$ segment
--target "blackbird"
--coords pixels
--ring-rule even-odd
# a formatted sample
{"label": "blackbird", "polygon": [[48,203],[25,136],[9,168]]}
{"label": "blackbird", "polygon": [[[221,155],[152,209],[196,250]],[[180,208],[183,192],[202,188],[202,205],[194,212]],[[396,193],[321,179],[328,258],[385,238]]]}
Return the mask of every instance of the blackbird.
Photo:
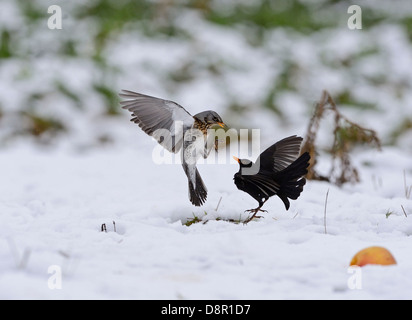
{"label": "blackbird", "polygon": [[304,176],[307,172],[307,167],[309,166],[310,154],[306,152],[299,156],[301,143],[303,139],[295,135],[286,138],[277,142],[260,154],[255,163],[246,159],[240,159],[233,157],[240,164],[240,169],[234,176],[234,182],[237,188],[247,193],[257,200],[259,204],[258,208],[246,210],[254,214],[244,222],[246,223],[252,220],[259,211],[267,212],[261,209],[263,205],[271,196],[276,195],[282,200],[287,211],[290,206],[289,199],[296,200],[300,195],[306,182]]}
{"label": "blackbird", "polygon": [[191,203],[196,206],[200,206],[206,201],[207,195],[207,189],[196,167],[196,161],[201,156],[207,158],[213,146],[217,149],[214,139],[215,138],[212,134],[208,134],[208,130],[217,125],[224,128],[226,126],[220,116],[215,112],[210,110],[201,112],[193,116],[180,105],[172,101],[162,99],[142,94],[127,90],[123,90],[119,95],[127,100],[120,102],[123,109],[127,109],[132,113],[132,117],[131,121],[137,124],[147,134],[155,138],[157,142],[170,152],[177,153],[181,150],[182,165],[188,179],[189,191],[189,198]]}

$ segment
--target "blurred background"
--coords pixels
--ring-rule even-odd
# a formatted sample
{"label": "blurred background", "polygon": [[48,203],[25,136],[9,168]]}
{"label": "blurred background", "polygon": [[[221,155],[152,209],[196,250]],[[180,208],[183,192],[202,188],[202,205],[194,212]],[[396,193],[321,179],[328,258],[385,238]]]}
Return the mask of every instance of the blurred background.
{"label": "blurred background", "polygon": [[[274,140],[290,134],[304,134],[322,90],[327,90],[348,117],[377,131],[384,145],[395,145],[412,151],[412,7],[409,0],[384,1],[286,0],[195,0],[191,1],[173,0],[116,0],[65,1],[59,0],[0,0],[0,149],[22,144],[51,148],[64,144],[79,150],[123,143],[130,130],[129,115],[119,107],[118,93],[122,88],[177,101],[193,114],[206,109],[215,109],[232,128],[266,128],[262,138]],[[362,30],[348,29],[349,8],[354,3],[362,8]],[[62,16],[62,29],[50,29],[48,23],[54,13],[47,13],[50,5],[60,5]]]}

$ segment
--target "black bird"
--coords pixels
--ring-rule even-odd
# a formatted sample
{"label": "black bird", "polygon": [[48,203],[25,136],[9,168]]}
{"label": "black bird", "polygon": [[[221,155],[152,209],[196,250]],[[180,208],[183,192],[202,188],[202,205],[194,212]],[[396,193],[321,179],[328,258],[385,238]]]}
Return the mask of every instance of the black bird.
{"label": "black bird", "polygon": [[206,201],[207,195],[207,189],[196,167],[196,162],[200,155],[206,159],[214,145],[217,151],[217,144],[215,144],[215,137],[207,134],[209,129],[216,125],[224,128],[226,126],[220,116],[215,112],[210,110],[201,112],[193,116],[180,105],[172,101],[162,99],[126,90],[122,90],[121,97],[128,99],[120,102],[123,109],[127,109],[132,113],[132,117],[131,121],[137,124],[144,132],[153,137],[166,149],[171,152],[176,153],[183,149],[181,153],[182,165],[188,179],[189,189],[189,198],[192,204],[196,206],[200,206]]}
{"label": "black bird", "polygon": [[309,165],[310,156],[308,152],[303,153],[298,159],[301,143],[303,139],[295,135],[284,139],[276,143],[261,153],[255,163],[246,159],[240,159],[233,157],[240,164],[240,169],[234,176],[234,182],[237,188],[247,193],[257,200],[259,204],[258,208],[246,210],[254,214],[244,223],[251,221],[259,211],[267,211],[260,209],[263,205],[271,196],[276,195],[282,200],[287,211],[290,206],[289,199],[296,200],[300,195],[306,182],[304,176],[307,172],[307,168]]}

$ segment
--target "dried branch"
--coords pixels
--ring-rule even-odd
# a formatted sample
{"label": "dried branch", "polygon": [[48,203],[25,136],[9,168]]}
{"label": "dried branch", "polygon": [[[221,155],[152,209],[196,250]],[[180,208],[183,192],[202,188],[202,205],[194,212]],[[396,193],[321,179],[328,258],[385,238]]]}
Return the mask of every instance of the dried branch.
{"label": "dried branch", "polygon": [[404,185],[405,195],[406,199],[409,199],[411,197],[412,191],[412,185],[408,186],[406,180],[406,172],[404,169],[403,173],[404,177]]}
{"label": "dried branch", "polygon": [[326,194],[325,204],[324,209],[324,233],[327,234],[326,221],[327,204],[327,202],[328,202],[329,188]]}
{"label": "dried branch", "polygon": [[[303,152],[307,151],[311,156],[311,162],[308,170],[307,179],[327,181],[341,186],[344,182],[359,182],[359,177],[358,171],[351,163],[349,155],[354,146],[361,143],[365,143],[373,146],[380,150],[381,148],[381,143],[375,131],[361,126],[349,119],[339,112],[335,102],[327,91],[323,91],[321,99],[316,106],[314,114],[310,121],[302,151]],[[330,151],[332,155],[332,166],[328,176],[321,176],[315,169],[317,161],[317,151],[315,143],[321,120],[324,118],[326,111],[331,111],[334,116],[334,127],[333,134],[334,140]]]}

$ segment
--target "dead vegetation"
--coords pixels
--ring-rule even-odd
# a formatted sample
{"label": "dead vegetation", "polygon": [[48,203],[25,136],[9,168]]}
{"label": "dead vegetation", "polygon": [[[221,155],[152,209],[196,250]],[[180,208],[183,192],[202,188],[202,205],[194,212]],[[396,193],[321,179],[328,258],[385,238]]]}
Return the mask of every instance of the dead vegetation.
{"label": "dead vegetation", "polygon": [[[302,149],[302,153],[308,151],[311,156],[310,165],[308,169],[307,179],[326,181],[340,186],[347,182],[359,182],[359,177],[358,170],[353,166],[349,155],[355,146],[361,144],[366,144],[381,150],[381,143],[375,131],[370,129],[365,128],[350,120],[341,113],[333,99],[327,91],[323,91],[321,99],[317,104],[313,115],[310,121]],[[333,117],[333,143],[330,149],[332,157],[332,161],[331,170],[327,176],[319,174],[316,168],[318,153],[316,144],[316,140],[322,119],[326,118],[331,113]]]}

